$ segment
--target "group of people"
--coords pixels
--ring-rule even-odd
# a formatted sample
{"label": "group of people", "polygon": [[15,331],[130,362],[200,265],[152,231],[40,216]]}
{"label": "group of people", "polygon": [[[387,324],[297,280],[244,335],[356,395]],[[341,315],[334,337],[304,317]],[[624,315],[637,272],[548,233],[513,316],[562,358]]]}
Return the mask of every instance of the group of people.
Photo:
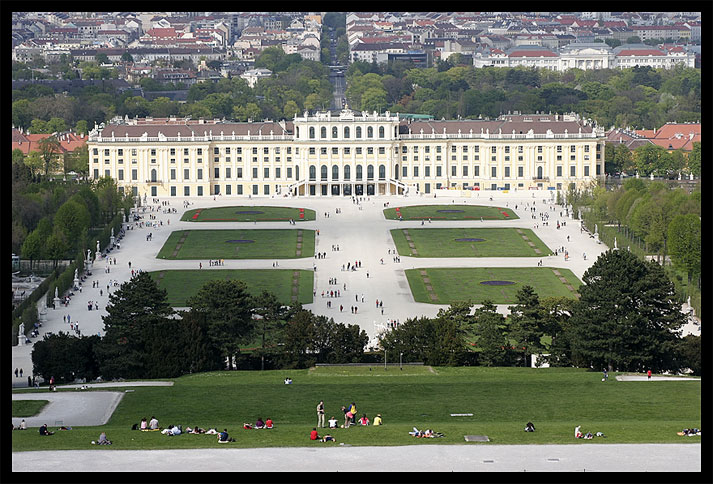
{"label": "group of people", "polygon": [[[348,428],[353,425],[360,425],[364,426],[373,425],[377,426],[383,424],[381,414],[378,414],[374,419],[373,424],[369,419],[366,414],[362,414],[362,417],[357,420],[357,410],[355,402],[352,402],[348,405],[344,405],[340,408],[344,414],[344,424],[341,425],[341,428]],[[319,428],[325,428],[325,409],[324,402],[320,401],[316,406],[318,419],[317,426]],[[328,421],[329,429],[335,429],[339,426],[338,421],[334,415]]]}
{"label": "group of people", "polygon": [[267,418],[267,419],[263,421],[262,417],[258,417],[257,422],[253,425],[249,423],[244,423],[243,426],[244,429],[270,429],[274,428],[274,424],[271,418]]}

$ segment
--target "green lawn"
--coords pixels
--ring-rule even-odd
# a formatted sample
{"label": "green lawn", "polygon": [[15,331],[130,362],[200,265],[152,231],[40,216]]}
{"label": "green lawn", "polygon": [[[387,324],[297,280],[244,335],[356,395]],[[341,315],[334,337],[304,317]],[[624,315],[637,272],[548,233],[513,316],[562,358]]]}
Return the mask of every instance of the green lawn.
{"label": "green lawn", "polygon": [[[557,270],[576,291],[581,283],[569,269],[556,269],[545,267],[534,267],[532,268],[439,268],[411,269],[405,271],[415,301],[439,304],[448,304],[458,301],[470,301],[475,304],[479,304],[487,298],[495,304],[514,304],[516,300],[516,293],[524,285],[531,285],[540,298],[549,297],[575,297],[573,292],[552,271]],[[516,283],[508,285],[482,285],[481,281],[507,281]],[[428,282],[424,281],[421,271],[425,271]],[[436,299],[431,299],[431,294],[435,295]],[[429,283],[431,291],[425,286]]]}
{"label": "green lawn", "polygon": [[229,279],[245,281],[250,295],[258,295],[264,290],[271,292],[284,304],[292,304],[293,284],[293,272],[298,272],[298,301],[303,304],[313,303],[313,272],[306,270],[267,269],[261,270],[201,269],[203,270],[171,270],[150,272],[151,277],[158,282],[159,287],[168,291],[168,303],[174,307],[185,307],[187,299],[195,295],[202,286],[209,281],[219,279]]}
{"label": "green lawn", "polygon": [[[399,254],[404,256],[423,257],[542,257],[550,254],[550,250],[530,229],[500,228],[414,228],[409,229],[394,229],[390,231]],[[411,248],[407,234],[416,251]],[[477,241],[460,239],[483,239]]]}
{"label": "green lawn", "polygon": [[420,220],[424,219],[441,220],[479,220],[482,218],[485,220],[513,220],[519,218],[510,208],[473,205],[462,204],[462,205],[454,204],[452,205],[420,205],[388,208],[383,211],[386,219],[398,220],[400,212],[402,220]]}
{"label": "green lawn", "polygon": [[[163,259],[194,259],[198,260],[217,259],[279,259],[313,257],[315,244],[315,231],[304,229],[227,229],[225,230],[183,230],[173,231],[156,257]],[[302,239],[298,240],[300,232]]]}
{"label": "green lawn", "polygon": [[[283,221],[294,220],[294,222],[315,220],[315,211],[310,209],[303,209],[296,207],[251,206],[229,206],[227,207],[203,208],[193,209],[184,213],[181,218],[182,221],[209,222],[248,222]],[[303,218],[299,217],[302,212]]]}
{"label": "green lawn", "polygon": [[12,417],[30,417],[39,414],[43,407],[50,402],[47,400],[12,400]]}
{"label": "green lawn", "polygon": [[[682,428],[701,425],[701,381],[617,382],[613,373],[607,383],[601,382],[600,373],[570,368],[551,368],[547,369],[471,367],[467,368],[389,367],[375,365],[371,368],[320,367],[308,370],[214,372],[189,375],[176,379],[174,387],[134,387],[132,393],[126,393],[106,426],[80,427],[48,437],[40,437],[36,430],[13,433],[13,451],[99,448],[89,444],[103,429],[115,444],[104,449],[224,448],[212,435],[183,435],[169,438],[157,432],[130,431],[131,425],[155,414],[162,427],[173,425],[227,428],[236,441],[231,447],[270,447],[350,445],[409,445],[464,444],[465,434],[487,434],[491,443],[474,445],[512,444],[557,444],[596,445],[602,443],[693,443],[701,439],[676,436]],[[358,427],[331,431],[338,443],[309,442],[309,432],[316,424],[315,406],[324,399],[327,419],[333,415],[342,423],[341,405],[356,402],[359,417],[365,412],[371,420],[378,413],[382,413],[384,425],[380,427]],[[407,434],[414,426],[443,432],[447,437],[438,439],[415,439]],[[271,430],[243,430],[242,423],[255,421],[259,417],[274,419],[275,428]],[[583,431],[602,432],[608,437],[586,441],[573,439],[573,430],[579,424]],[[522,429],[527,421],[532,421],[538,430],[526,434]],[[451,417],[450,413],[472,413],[473,417]],[[282,384],[287,375],[293,379],[293,385]]]}

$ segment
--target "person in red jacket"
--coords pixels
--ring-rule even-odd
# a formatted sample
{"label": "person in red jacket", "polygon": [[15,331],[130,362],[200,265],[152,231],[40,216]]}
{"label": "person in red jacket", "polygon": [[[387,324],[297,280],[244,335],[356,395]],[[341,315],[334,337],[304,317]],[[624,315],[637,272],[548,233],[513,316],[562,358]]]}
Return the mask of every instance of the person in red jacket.
{"label": "person in red jacket", "polygon": [[314,427],[310,434],[310,440],[319,440],[320,438],[316,429]]}
{"label": "person in red jacket", "polygon": [[651,370],[648,370],[647,373],[648,380],[651,380],[652,373]]}

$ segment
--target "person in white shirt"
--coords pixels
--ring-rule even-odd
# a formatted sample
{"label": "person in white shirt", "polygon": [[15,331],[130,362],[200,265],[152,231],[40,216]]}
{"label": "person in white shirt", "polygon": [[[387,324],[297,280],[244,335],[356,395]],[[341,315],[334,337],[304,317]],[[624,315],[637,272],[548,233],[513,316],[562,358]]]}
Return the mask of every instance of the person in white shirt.
{"label": "person in white shirt", "polygon": [[338,423],[335,417],[333,416],[328,420],[329,428],[337,428],[338,424]]}
{"label": "person in white shirt", "polygon": [[154,417],[152,415],[152,418],[149,423],[149,427],[151,430],[155,430],[159,428],[159,424],[158,420]]}

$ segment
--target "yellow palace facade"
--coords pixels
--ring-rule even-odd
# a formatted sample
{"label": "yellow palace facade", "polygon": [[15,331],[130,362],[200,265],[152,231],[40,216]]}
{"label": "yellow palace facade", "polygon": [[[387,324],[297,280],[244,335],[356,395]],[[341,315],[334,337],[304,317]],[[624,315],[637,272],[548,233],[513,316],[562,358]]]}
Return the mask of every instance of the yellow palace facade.
{"label": "yellow palace facade", "polygon": [[238,122],[173,118],[114,119],[106,125],[97,126],[89,135],[89,173],[92,178],[113,177],[121,190],[140,196],[165,197],[236,196],[304,196],[313,197],[429,194],[444,188],[463,190],[558,190],[588,185],[604,174],[604,130],[574,114],[507,114],[494,119],[462,120],[406,120],[390,113],[365,113],[345,109],[338,113],[327,112],[305,113],[289,121]]}

